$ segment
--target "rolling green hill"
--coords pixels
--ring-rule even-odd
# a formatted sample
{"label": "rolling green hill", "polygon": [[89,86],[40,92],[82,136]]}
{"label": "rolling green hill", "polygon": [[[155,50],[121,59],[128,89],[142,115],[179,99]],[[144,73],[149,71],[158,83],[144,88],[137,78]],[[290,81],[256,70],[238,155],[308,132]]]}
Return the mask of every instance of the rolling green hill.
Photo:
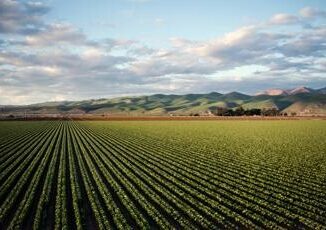
{"label": "rolling green hill", "polygon": [[105,98],[79,101],[48,102],[23,106],[1,106],[1,114],[87,114],[110,115],[186,115],[197,113],[203,115],[209,114],[219,108],[231,109],[235,109],[241,106],[245,109],[268,109],[275,108],[280,111],[290,113],[295,113],[301,115],[326,115],[326,95],[324,89],[307,91],[298,94],[298,90],[294,90],[295,94],[283,94],[275,95],[261,94],[252,96],[236,92],[222,94],[215,92],[207,94],[166,95],[162,94],[157,94],[148,96],[126,97],[122,97],[109,99]]}

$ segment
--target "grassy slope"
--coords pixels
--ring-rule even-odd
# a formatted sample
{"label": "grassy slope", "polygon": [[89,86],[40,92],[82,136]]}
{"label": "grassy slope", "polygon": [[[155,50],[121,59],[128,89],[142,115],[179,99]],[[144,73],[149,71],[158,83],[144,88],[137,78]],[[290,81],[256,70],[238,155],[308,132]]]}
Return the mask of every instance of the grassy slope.
{"label": "grassy slope", "polygon": [[215,111],[217,107],[233,109],[241,105],[246,109],[259,108],[259,109],[268,108],[276,108],[285,112],[297,112],[310,111],[313,113],[326,114],[326,94],[300,94],[288,96],[271,96],[265,95],[255,96],[251,96],[235,92],[224,94],[225,95],[214,92],[207,94],[168,95],[158,94],[149,96],[129,97],[125,97],[109,99],[105,99],[89,100],[73,102],[53,102],[36,104],[25,107],[12,107],[9,111],[24,112],[22,111],[41,113],[58,113],[62,112],[77,113],[104,114],[106,113],[120,115],[159,115],[171,113],[176,114],[203,113],[209,111]]}

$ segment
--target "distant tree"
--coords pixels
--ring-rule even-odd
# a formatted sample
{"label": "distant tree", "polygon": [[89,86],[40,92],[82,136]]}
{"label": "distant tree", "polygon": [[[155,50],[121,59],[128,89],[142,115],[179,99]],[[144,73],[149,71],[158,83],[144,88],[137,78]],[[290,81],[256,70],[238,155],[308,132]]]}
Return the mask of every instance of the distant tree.
{"label": "distant tree", "polygon": [[274,112],[274,114],[279,111],[277,111],[256,109],[256,108],[251,109],[247,109],[245,110],[241,105],[234,110],[221,107],[216,107],[216,109],[212,109],[214,115],[219,116],[250,116],[259,115],[259,116],[263,114],[267,116],[271,116]]}
{"label": "distant tree", "polygon": [[271,116],[278,116],[280,113],[278,109],[274,108],[272,108],[271,111]]}
{"label": "distant tree", "polygon": [[261,109],[257,109],[253,108],[254,109],[249,109],[245,110],[244,114],[248,116],[261,115],[262,114]]}
{"label": "distant tree", "polygon": [[276,116],[280,115],[280,114],[279,110],[275,108],[267,109],[263,108],[262,113],[263,116]]}
{"label": "distant tree", "polygon": [[234,115],[237,116],[241,116],[245,115],[245,111],[242,106],[240,106],[236,108],[234,112]]}
{"label": "distant tree", "polygon": [[225,114],[225,116],[235,116],[235,111],[231,109],[228,109]]}
{"label": "distant tree", "polygon": [[216,111],[215,115],[220,116],[225,116],[228,110],[226,108],[220,107],[216,107]]}
{"label": "distant tree", "polygon": [[200,114],[198,113],[190,113],[189,116],[200,116]]}

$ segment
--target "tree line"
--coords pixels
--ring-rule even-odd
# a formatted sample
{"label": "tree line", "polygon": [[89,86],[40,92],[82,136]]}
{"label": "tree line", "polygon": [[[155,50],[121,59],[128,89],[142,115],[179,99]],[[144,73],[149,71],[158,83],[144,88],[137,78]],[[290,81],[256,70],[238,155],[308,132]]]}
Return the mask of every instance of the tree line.
{"label": "tree line", "polygon": [[240,106],[235,109],[219,108],[216,109],[215,114],[215,115],[220,116],[252,116],[256,115],[261,116],[276,116],[283,115],[278,109],[274,108],[264,109],[266,108],[260,109],[255,108],[249,109],[244,109],[244,108]]}
{"label": "tree line", "polygon": [[[287,112],[282,112],[276,108],[266,108],[260,109],[256,108],[248,109],[244,109],[244,108],[240,106],[235,109],[232,109],[220,107],[215,108],[210,110],[211,113],[216,116],[288,116]],[[194,116],[200,116],[200,114],[198,113],[192,113],[189,115]],[[295,116],[296,116],[296,113],[292,113],[288,115]]]}

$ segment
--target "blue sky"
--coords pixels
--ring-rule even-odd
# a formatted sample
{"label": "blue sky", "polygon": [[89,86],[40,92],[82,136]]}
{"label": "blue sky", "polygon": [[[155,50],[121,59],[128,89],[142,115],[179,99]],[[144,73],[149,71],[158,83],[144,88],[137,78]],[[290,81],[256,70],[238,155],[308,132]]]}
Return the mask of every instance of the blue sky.
{"label": "blue sky", "polygon": [[248,24],[260,22],[264,20],[268,20],[270,16],[279,13],[284,13],[295,14],[301,9],[307,6],[318,8],[326,8],[326,1],[320,0],[292,0],[288,1],[280,0],[271,1],[251,0],[235,0],[231,1],[213,0],[192,1],[182,0],[166,0],[162,1],[156,0],[117,0],[113,1],[103,0],[92,1],[86,0],[80,0],[76,5],[76,1],[54,0],[48,2],[52,9],[48,16],[53,20],[66,21],[72,23],[81,29],[92,38],[97,39],[109,36],[114,38],[135,39],[154,46],[167,45],[167,40],[171,37],[182,37],[197,40],[214,38]]}
{"label": "blue sky", "polygon": [[159,93],[172,93],[176,94],[239,91],[252,94],[268,88],[290,88],[304,85],[313,88],[326,87],[326,0],[273,0],[268,1],[254,0],[220,1],[207,0],[197,1],[122,0],[72,1],[57,0],[39,1],[24,1],[2,0],[0,4],[0,104],[21,104],[59,100],[77,100],[91,98],[110,97]]}
{"label": "blue sky", "polygon": [[74,1],[54,0],[49,2],[52,10],[49,14],[49,18],[53,20],[60,20],[69,22],[80,28],[87,34],[94,39],[108,36],[116,38],[134,39],[141,40],[150,44],[156,40],[160,40],[164,42],[171,37],[185,37],[189,39],[207,39],[222,35],[235,29],[241,26],[266,20],[273,15],[279,13],[284,13],[295,14],[301,9],[307,6],[321,9],[326,7],[326,2],[322,0],[315,1],[311,0],[270,1],[252,0],[215,1],[211,0],[193,1],[179,0],[175,1],[169,0],[162,1],[156,0],[117,0],[113,1],[103,0],[92,1],[86,0]]}

